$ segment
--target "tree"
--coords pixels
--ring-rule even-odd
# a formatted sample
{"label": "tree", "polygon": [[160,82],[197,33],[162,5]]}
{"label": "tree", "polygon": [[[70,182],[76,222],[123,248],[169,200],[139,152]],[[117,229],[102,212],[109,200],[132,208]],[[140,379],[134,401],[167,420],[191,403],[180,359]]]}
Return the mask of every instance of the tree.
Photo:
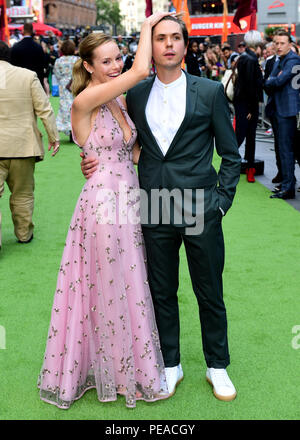
{"label": "tree", "polygon": [[97,24],[108,24],[112,26],[116,35],[117,31],[117,26],[121,26],[121,22],[122,18],[120,11],[119,2],[117,1],[103,0],[96,0],[97,14]]}
{"label": "tree", "polygon": [[272,39],[274,35],[275,31],[280,30],[285,30],[284,28],[273,26],[275,27],[269,27],[265,28],[265,31],[264,32],[266,36]]}

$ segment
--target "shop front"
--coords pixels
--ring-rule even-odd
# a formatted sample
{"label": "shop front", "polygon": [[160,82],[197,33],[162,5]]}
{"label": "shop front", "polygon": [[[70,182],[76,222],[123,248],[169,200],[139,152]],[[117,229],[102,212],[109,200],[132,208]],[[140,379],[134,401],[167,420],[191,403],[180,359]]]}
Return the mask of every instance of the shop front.
{"label": "shop front", "polygon": [[[201,41],[208,36],[213,43],[221,43],[224,26],[223,11],[223,4],[222,0],[189,0],[188,3],[190,14],[191,25],[190,38],[196,39]],[[233,19],[239,2],[232,0],[227,0],[228,12],[226,22],[227,28],[228,42],[234,47],[242,40],[244,35],[250,29],[250,17],[243,18],[240,22],[241,28],[240,28],[233,23]]]}

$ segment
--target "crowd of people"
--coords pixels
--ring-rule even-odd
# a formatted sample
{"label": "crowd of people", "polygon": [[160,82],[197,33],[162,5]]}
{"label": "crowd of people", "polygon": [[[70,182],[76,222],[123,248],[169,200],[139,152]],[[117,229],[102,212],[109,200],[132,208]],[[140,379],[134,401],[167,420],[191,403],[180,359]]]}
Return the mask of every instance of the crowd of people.
{"label": "crowd of people", "polygon": [[[228,42],[221,44],[212,43],[210,36],[201,41],[195,39],[190,39],[184,61],[187,72],[193,75],[210,79],[216,81],[222,81],[225,88],[229,77],[232,85],[232,96],[228,96],[234,120],[236,134],[239,147],[246,139],[244,159],[246,166],[246,173],[248,182],[255,182],[255,141],[257,126],[260,115],[261,107],[266,108],[267,119],[265,129],[265,134],[274,136],[275,149],[278,172],[272,182],[280,185],[274,189],[277,198],[282,178],[281,162],[278,147],[278,132],[274,116],[268,114],[268,86],[264,86],[278,57],[275,43],[276,35],[263,40],[261,34],[257,32],[253,41],[240,41],[234,49]],[[18,43],[20,57],[24,59],[17,61],[12,56],[12,64],[35,69],[48,97],[53,91],[52,83],[58,84],[56,94],[60,96],[60,107],[57,119],[58,130],[68,135],[72,141],[70,110],[73,99],[70,87],[73,66],[78,58],[78,47],[84,36],[76,35],[73,39],[69,37],[57,38],[51,32],[45,37],[33,36],[33,41],[43,48],[43,53],[35,47],[35,61],[29,61],[33,57],[24,57],[25,49]],[[127,71],[132,67],[138,45],[138,36],[134,34],[129,37],[118,35],[115,40],[121,52],[123,63],[123,73]],[[288,36],[289,40],[289,50],[299,57],[300,54],[300,42]],[[294,158],[299,162],[298,140],[299,135],[297,129],[294,143]],[[21,38],[18,30],[12,37],[11,42],[13,47]],[[150,75],[155,74],[155,64],[151,65]],[[27,33],[25,25],[24,30],[24,36],[30,35],[31,29]],[[287,196],[293,196],[293,190]],[[18,51],[12,50],[12,55]]]}
{"label": "crowd of people", "polygon": [[[278,159],[278,174],[274,179],[278,184],[271,198],[294,199],[297,120],[300,110],[299,90],[294,83],[300,58],[289,34],[279,29],[273,40],[264,46],[259,32],[250,30],[235,51],[228,45],[212,45],[208,39],[201,44],[190,40],[184,23],[175,13],[157,13],[145,19],[138,42],[135,35],[128,45],[122,35],[115,38],[104,34],[90,33],[78,45],[69,39],[47,43],[34,41],[31,24],[24,25],[24,38],[10,48],[0,41],[0,68],[5,78],[5,87],[0,87],[0,117],[3,121],[0,156],[0,197],[6,181],[11,192],[10,204],[16,235],[20,243],[29,243],[33,238],[33,199],[35,162],[44,158],[43,144],[36,123],[36,115],[43,121],[53,156],[59,151],[59,130],[67,133],[82,150],[82,171],[87,179],[72,217],[58,276],[45,355],[38,381],[41,399],[66,409],[89,388],[96,388],[100,402],[116,400],[118,394],[125,395],[127,407],[134,407],[137,400],[153,401],[172,397],[184,376],[181,363],[178,297],[180,247],[184,242],[194,294],[198,301],[203,353],[207,367],[205,376],[218,400],[227,401],[235,399],[237,392],[226,370],[230,362],[227,332],[227,318],[223,295],[224,243],[221,220],[232,205],[241,171],[240,147],[244,140],[247,182],[255,182],[255,137],[259,114],[259,105],[267,95],[266,113],[273,127]],[[114,210],[124,202],[120,184],[126,182],[127,206],[138,204],[139,197],[135,191],[141,188],[147,195],[147,217],[140,219],[121,218],[105,221],[107,197]],[[156,189],[189,191],[190,201],[180,199],[180,206],[160,204],[156,208],[152,194]],[[52,90],[47,76],[50,71],[59,83],[60,106],[56,121],[47,95]],[[229,70],[234,92],[230,97],[222,79]],[[217,173],[212,164],[215,148],[222,161]],[[203,189],[203,209],[199,215],[199,188]],[[233,127],[230,102],[235,120],[235,131]],[[138,164],[138,178],[133,165]],[[178,211],[185,214],[178,221]],[[188,74],[182,70],[184,60]]]}
{"label": "crowd of people", "polygon": [[[232,47],[228,41],[222,44],[212,43],[210,37],[207,37],[201,42],[195,39],[190,39],[188,51],[185,60],[187,71],[193,75],[206,77],[215,80],[221,80],[226,70],[230,69],[234,66],[233,62],[236,61],[239,56],[245,52],[247,46],[245,41],[240,41],[234,49]],[[274,35],[265,40],[259,38],[255,45],[255,51],[259,64],[264,72],[268,58],[275,54],[274,41],[273,43]],[[291,42],[291,49],[298,55],[300,55],[300,40],[294,41]]]}
{"label": "crowd of people", "polygon": [[[264,82],[268,79],[277,56],[275,42],[276,35],[263,40],[261,36],[257,31],[254,42],[249,46],[245,40],[239,42],[234,48],[227,42],[220,44],[212,43],[210,36],[201,41],[191,38],[189,42],[184,62],[186,71],[193,75],[210,79],[216,81],[222,81],[225,87],[228,78],[233,74],[232,82],[236,78],[235,91],[235,98],[229,97],[230,104],[234,117],[234,121],[239,147],[246,139],[246,148],[244,160],[247,164],[246,171],[248,182],[255,182],[255,139],[259,114],[261,106],[268,108],[267,103],[268,97]],[[57,122],[58,131],[68,134],[72,142],[71,124],[69,112],[73,99],[70,87],[73,66],[78,58],[78,48],[81,41],[88,34],[82,35],[77,34],[72,40],[69,36],[57,37],[50,31],[46,37],[33,35],[32,40],[43,48],[43,53],[35,47],[35,58],[23,55],[28,52],[19,43],[19,60],[14,59],[15,50],[12,50],[12,63],[20,66],[29,68],[36,71],[45,91],[49,97],[52,93],[60,96],[60,107]],[[118,35],[115,39],[120,50],[124,66],[122,72],[128,71],[132,66],[138,46],[138,36],[134,34],[129,37]],[[275,136],[276,163],[278,170],[278,175],[274,176],[273,183],[280,184],[282,178],[281,165],[278,148],[278,136],[274,122],[274,117],[268,115],[267,123],[272,125],[265,127],[265,134]],[[290,50],[297,55],[300,56],[300,42],[289,36]],[[11,38],[11,47],[22,40],[20,32],[16,31]],[[298,132],[297,130],[294,155],[297,162],[300,154],[296,147],[298,142]],[[247,114],[252,114],[250,111],[245,115],[250,100],[253,115],[247,122]],[[256,76],[248,67],[247,62],[251,56]],[[30,28],[27,32],[25,24],[24,31],[24,36],[32,35]],[[150,76],[156,72],[154,63],[150,71]],[[52,81],[57,85],[57,91],[53,92]],[[240,58],[243,54],[248,57]],[[29,48],[32,54],[33,47]],[[236,67],[239,59],[239,68]]]}
{"label": "crowd of people", "polygon": [[[91,32],[86,32],[81,35],[78,34],[71,38],[70,36],[56,37],[52,31],[47,31],[45,36],[34,35],[31,23],[25,23],[22,34],[18,29],[13,33],[10,40],[11,54],[11,60],[13,65],[27,68],[36,72],[45,91],[48,97],[52,96],[59,96],[60,100],[60,105],[56,121],[58,131],[67,134],[72,142],[70,110],[73,100],[73,96],[71,92],[71,83],[73,66],[78,58],[79,43]],[[130,38],[119,35],[115,38],[122,54],[123,64],[124,62],[123,72],[129,70],[133,63],[138,43],[137,35],[133,34]]]}
{"label": "crowd of people", "polygon": [[[263,41],[260,33],[256,30],[245,35],[245,39],[238,44],[235,51],[227,42],[221,45],[211,43],[209,37],[199,43],[195,40],[190,41],[188,53],[185,59],[187,71],[191,74],[223,82],[225,89],[232,83],[231,95],[226,93],[232,107],[232,112],[234,116],[235,130],[239,148],[246,140],[244,159],[246,166],[247,181],[253,183],[255,179],[256,166],[255,161],[255,148],[257,127],[262,108],[264,108],[265,124],[271,124],[270,128],[265,127],[265,135],[274,135],[276,163],[278,171],[271,181],[277,185],[270,197],[288,199],[295,197],[295,183],[294,170],[295,162],[300,163],[299,122],[297,127],[299,109],[299,90],[291,86],[293,75],[293,66],[299,66],[300,58],[300,41],[295,41],[284,29],[278,29],[273,37]],[[285,68],[272,73],[273,67],[285,58],[285,63],[280,63]],[[279,76],[285,74],[279,79],[269,78],[275,74]],[[280,51],[283,44],[284,52]]]}

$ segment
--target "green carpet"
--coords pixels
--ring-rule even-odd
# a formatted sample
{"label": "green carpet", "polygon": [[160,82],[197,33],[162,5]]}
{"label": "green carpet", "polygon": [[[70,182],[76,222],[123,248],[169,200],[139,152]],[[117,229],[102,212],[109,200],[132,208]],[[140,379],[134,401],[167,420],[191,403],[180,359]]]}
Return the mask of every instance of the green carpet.
{"label": "green carpet", "polygon": [[[231,362],[228,371],[238,391],[236,400],[228,403],[218,401],[212,394],[211,386],[205,380],[205,364],[202,351],[197,304],[191,286],[184,251],[182,247],[179,296],[181,319],[181,344],[182,362],[185,378],[171,399],[154,403],[137,402],[136,409],[126,409],[124,398],[119,397],[117,403],[98,403],[95,390],[90,390],[67,411],[62,410],[41,401],[36,385],[43,358],[58,270],[70,219],[84,180],[80,170],[79,148],[68,142],[67,136],[61,135],[61,151],[54,158],[47,152],[45,161],[36,165],[35,177],[36,181],[34,221],[36,226],[34,240],[28,245],[18,244],[14,235],[9,208],[9,192],[7,186],[1,202],[2,222],[2,250],[0,254],[0,326],[6,330],[6,349],[0,349],[0,420],[49,419],[150,420],[261,419],[300,419],[299,397],[300,351],[292,347],[293,327],[300,324],[300,281],[299,260],[300,238],[300,213],[283,201],[269,199],[269,191],[259,183],[249,184],[241,177],[233,207],[223,221],[226,249],[224,277],[224,295],[228,315]],[[58,98],[52,98],[53,107],[57,110]],[[216,157],[216,168],[220,161]]]}

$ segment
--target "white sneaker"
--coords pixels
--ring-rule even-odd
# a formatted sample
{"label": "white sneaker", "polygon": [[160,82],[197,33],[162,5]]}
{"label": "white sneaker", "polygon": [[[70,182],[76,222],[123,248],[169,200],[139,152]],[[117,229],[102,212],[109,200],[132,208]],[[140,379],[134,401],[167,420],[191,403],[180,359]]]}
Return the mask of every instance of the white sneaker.
{"label": "white sneaker", "polygon": [[183,372],[181,364],[178,365],[174,367],[166,367],[165,369],[165,373],[168,391],[168,394],[166,394],[166,397],[170,397],[174,395],[176,390],[176,386],[183,380]]}
{"label": "white sneaker", "polygon": [[207,368],[206,376],[206,380],[213,386],[213,391],[216,398],[223,401],[229,401],[234,400],[237,394],[236,390],[229,377],[225,369]]}

